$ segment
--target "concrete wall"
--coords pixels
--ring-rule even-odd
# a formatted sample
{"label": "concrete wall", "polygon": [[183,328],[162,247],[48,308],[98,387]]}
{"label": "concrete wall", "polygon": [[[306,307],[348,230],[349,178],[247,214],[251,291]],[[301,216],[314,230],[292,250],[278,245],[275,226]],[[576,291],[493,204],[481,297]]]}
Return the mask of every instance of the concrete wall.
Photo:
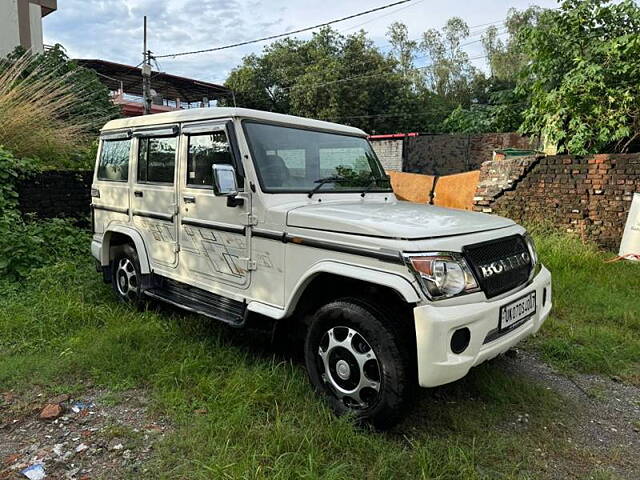
{"label": "concrete wall", "polygon": [[28,0],[1,0],[0,9],[0,58],[4,58],[18,46],[21,46],[35,53],[43,53],[42,8],[38,3],[32,3]]}
{"label": "concrete wall", "polygon": [[640,193],[640,154],[623,155],[596,155],[583,157],[571,156],[529,157],[486,162],[482,165],[480,179],[474,200],[474,210],[502,214],[520,221],[542,221],[551,223],[610,249],[618,249],[634,193]]}
{"label": "concrete wall", "polygon": [[14,50],[16,46],[20,45],[20,41],[18,15],[18,8],[17,4],[18,0],[2,0],[2,4],[0,8],[0,58],[3,58]]}
{"label": "concrete wall", "polygon": [[30,36],[31,40],[31,51],[35,53],[41,53],[44,51],[42,22],[42,6],[35,4],[30,4],[29,7]]}
{"label": "concrete wall", "polygon": [[371,142],[373,147],[385,170],[390,171],[402,171],[403,157],[403,139],[386,139],[384,140],[374,140]]}

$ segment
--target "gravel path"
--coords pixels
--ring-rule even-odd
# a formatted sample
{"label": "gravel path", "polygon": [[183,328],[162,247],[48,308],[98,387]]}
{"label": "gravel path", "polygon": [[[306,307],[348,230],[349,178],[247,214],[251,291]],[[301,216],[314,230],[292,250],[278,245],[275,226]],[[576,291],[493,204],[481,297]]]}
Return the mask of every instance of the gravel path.
{"label": "gravel path", "polygon": [[[516,354],[497,359],[502,368],[524,376],[554,391],[567,401],[573,409],[571,421],[567,428],[567,441],[575,446],[575,451],[601,459],[602,470],[610,472],[620,478],[632,480],[640,479],[640,387],[622,383],[620,379],[594,375],[574,375],[570,377],[558,372],[530,352],[518,350]],[[577,459],[563,459],[557,457],[551,460],[557,462],[559,467],[565,460],[570,468],[559,468],[557,479],[568,478],[567,470],[571,471]],[[578,471],[572,478],[582,478]]]}

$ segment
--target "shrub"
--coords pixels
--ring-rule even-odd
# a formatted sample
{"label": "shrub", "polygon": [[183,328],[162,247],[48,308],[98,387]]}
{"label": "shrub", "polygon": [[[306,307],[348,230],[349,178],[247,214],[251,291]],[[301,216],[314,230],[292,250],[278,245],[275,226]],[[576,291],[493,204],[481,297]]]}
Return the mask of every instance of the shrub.
{"label": "shrub", "polygon": [[18,195],[15,189],[16,180],[35,171],[34,160],[19,160],[5,149],[0,146],[0,275],[6,278],[13,279],[23,278],[34,268],[57,262],[61,258],[85,252],[87,243],[86,234],[74,226],[71,221],[63,219],[40,221],[33,219],[23,219],[18,210]]}

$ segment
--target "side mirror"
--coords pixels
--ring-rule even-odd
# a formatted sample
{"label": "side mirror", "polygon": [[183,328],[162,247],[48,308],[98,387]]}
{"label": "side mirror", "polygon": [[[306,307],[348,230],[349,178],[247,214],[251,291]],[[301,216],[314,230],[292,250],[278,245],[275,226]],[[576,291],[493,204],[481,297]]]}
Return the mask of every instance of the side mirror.
{"label": "side mirror", "polygon": [[212,166],[213,170],[213,188],[215,196],[222,196],[227,197],[227,206],[234,207],[242,205],[245,202],[240,198],[236,198],[238,191],[236,176],[235,170],[233,166],[226,164],[215,164]]}
{"label": "side mirror", "polygon": [[237,195],[238,191],[235,170],[233,166],[224,164],[213,164],[213,184],[214,194],[217,196],[233,196]]}

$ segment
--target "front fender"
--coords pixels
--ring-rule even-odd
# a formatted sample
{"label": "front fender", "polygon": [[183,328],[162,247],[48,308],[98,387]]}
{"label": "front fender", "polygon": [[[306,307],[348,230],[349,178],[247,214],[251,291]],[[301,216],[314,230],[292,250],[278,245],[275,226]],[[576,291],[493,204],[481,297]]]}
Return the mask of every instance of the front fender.
{"label": "front fender", "polygon": [[313,265],[297,283],[287,303],[286,315],[292,314],[307,285],[319,274],[326,273],[362,281],[381,286],[390,288],[397,292],[407,303],[418,303],[421,299],[414,285],[406,278],[398,274],[372,268],[341,263],[334,261],[323,261]]}
{"label": "front fender", "polygon": [[103,239],[101,253],[101,265],[105,266],[109,265],[110,257],[111,238],[114,233],[124,234],[133,240],[135,246],[140,264],[141,274],[150,274],[151,270],[149,258],[145,244],[141,235],[138,231],[130,227],[119,225],[110,225],[104,234]]}

